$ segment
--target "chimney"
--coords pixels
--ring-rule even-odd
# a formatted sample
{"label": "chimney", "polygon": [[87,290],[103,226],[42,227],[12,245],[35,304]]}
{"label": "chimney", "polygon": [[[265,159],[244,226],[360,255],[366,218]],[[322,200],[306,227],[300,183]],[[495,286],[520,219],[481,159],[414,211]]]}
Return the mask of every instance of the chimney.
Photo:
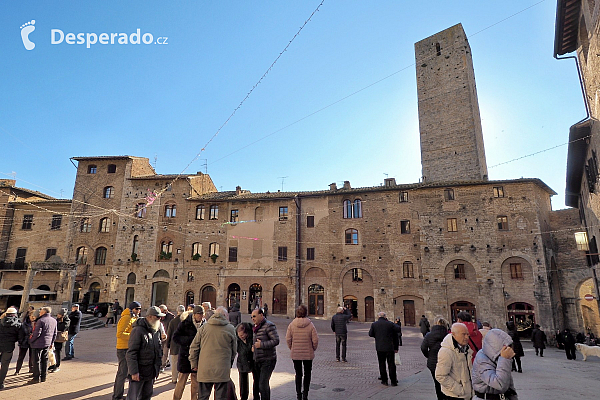
{"label": "chimney", "polygon": [[332,183],[329,185],[329,189],[332,191],[336,191],[337,190],[337,186],[336,183]]}
{"label": "chimney", "polygon": [[396,183],[395,178],[388,178],[384,179],[384,186],[387,187],[391,187],[396,186]]}
{"label": "chimney", "polygon": [[236,186],[236,195],[240,195],[242,191],[241,186]]}
{"label": "chimney", "polygon": [[343,188],[346,189],[351,189],[351,186],[349,181],[344,181],[344,183]]}

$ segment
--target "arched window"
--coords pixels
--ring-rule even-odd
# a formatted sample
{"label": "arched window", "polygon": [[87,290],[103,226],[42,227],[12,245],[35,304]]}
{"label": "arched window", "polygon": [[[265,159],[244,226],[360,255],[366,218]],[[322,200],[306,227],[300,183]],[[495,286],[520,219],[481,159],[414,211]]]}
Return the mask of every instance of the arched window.
{"label": "arched window", "polygon": [[212,242],[214,243],[210,243],[209,248],[209,256],[216,255],[218,256],[219,254],[219,245],[220,244]]}
{"label": "arched window", "polygon": [[105,265],[106,263],[107,249],[104,247],[99,247],[96,249],[95,256],[95,265]]}
{"label": "arched window", "polygon": [[107,217],[100,219],[99,232],[103,232],[106,233],[110,231],[110,225],[111,221],[110,218]]}
{"label": "arched window", "polygon": [[192,244],[192,258],[196,260],[201,257],[202,251],[202,244],[198,242]]}
{"label": "arched window", "polygon": [[174,204],[170,204],[172,205],[166,205],[165,207],[165,211],[164,216],[167,218],[175,218],[176,216],[176,205]]}
{"label": "arched window", "polygon": [[186,306],[187,306],[191,304],[194,304],[194,292],[190,290],[186,292],[186,302],[185,300]]}
{"label": "arched window", "polygon": [[350,200],[344,200],[343,203],[343,218],[352,218],[352,205]]}
{"label": "arched window", "polygon": [[170,278],[170,276],[168,272],[166,270],[162,269],[160,270],[158,270],[153,276],[153,278]]}
{"label": "arched window", "polygon": [[350,218],[362,218],[362,205],[360,199],[355,199],[354,201],[346,200],[343,201],[343,218],[349,219]]}
{"label": "arched window", "polygon": [[413,263],[409,261],[405,261],[403,264],[403,278],[414,278],[414,274]]}
{"label": "arched window", "polygon": [[196,208],[196,215],[195,219],[198,220],[204,220],[205,218],[205,209],[204,205],[198,205]]}
{"label": "arched window", "polygon": [[136,274],[132,272],[128,274],[127,279],[127,284],[135,284],[136,282]]}
{"label": "arched window", "polygon": [[173,242],[169,240],[166,240],[161,242],[161,249],[160,258],[166,260],[172,258]]}
{"label": "arched window", "polygon": [[[133,239],[132,252],[132,259],[134,256],[137,260],[138,251],[139,238],[138,235],[135,235]],[[136,261],[136,260],[132,260],[132,261]]]}
{"label": "arched window", "polygon": [[84,233],[88,233],[91,232],[91,222],[89,218],[83,218],[80,223],[80,232]]}
{"label": "arched window", "polygon": [[352,281],[355,282],[362,282],[363,280],[363,270],[360,268],[354,268],[351,270],[352,276]]}
{"label": "arched window", "polygon": [[212,205],[210,206],[209,215],[209,219],[212,220],[217,220],[218,218],[218,205]]}
{"label": "arched window", "polygon": [[139,203],[137,204],[136,205],[136,217],[139,218],[144,218],[146,215],[146,211],[147,207],[145,203]]}
{"label": "arched window", "polygon": [[356,229],[350,228],[345,231],[345,244],[358,245],[358,232]]}
{"label": "arched window", "polygon": [[103,197],[107,199],[113,198],[114,196],[114,189],[112,186],[108,186],[104,188],[103,193]]}
{"label": "arched window", "polygon": [[76,264],[81,265],[83,265],[87,263],[87,256],[88,252],[87,247],[83,246],[80,247],[76,249]]}

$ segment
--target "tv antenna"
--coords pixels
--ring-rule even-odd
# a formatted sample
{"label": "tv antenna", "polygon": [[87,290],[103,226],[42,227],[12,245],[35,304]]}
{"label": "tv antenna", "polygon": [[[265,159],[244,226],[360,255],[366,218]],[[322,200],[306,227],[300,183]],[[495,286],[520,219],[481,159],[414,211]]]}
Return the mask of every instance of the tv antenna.
{"label": "tv antenna", "polygon": [[281,190],[283,193],[284,189],[284,180],[289,177],[287,176],[283,177],[278,177],[278,179],[281,179]]}
{"label": "tv antenna", "polygon": [[156,153],[155,152],[154,159],[154,163],[153,167],[156,171],[157,159],[158,158]]}
{"label": "tv antenna", "polygon": [[199,160],[204,161],[204,163],[200,165],[204,167],[204,173],[207,174],[207,165],[208,167],[207,159],[201,159]]}

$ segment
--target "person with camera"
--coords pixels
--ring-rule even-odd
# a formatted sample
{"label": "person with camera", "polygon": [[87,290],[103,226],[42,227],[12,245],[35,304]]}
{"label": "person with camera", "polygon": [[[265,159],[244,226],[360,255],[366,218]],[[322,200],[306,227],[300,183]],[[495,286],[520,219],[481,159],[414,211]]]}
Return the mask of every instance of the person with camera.
{"label": "person with camera", "polygon": [[489,399],[493,400],[497,399],[518,400],[511,373],[512,362],[515,352],[512,347],[513,342],[510,336],[505,332],[499,329],[491,329],[486,335],[483,342],[482,350],[477,353],[473,365],[471,377],[473,387],[475,394],[474,399]]}

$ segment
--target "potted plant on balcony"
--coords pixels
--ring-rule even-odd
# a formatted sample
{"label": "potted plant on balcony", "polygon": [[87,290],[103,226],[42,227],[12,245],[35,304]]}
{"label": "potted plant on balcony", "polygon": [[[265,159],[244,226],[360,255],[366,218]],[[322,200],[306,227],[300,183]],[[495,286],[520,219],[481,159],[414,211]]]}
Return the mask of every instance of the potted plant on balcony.
{"label": "potted plant on balcony", "polygon": [[213,254],[209,257],[212,259],[213,263],[216,263],[216,261],[218,257],[218,255],[217,254]]}
{"label": "potted plant on balcony", "polygon": [[170,260],[172,256],[172,253],[167,253],[163,251],[161,251],[159,258],[162,260]]}
{"label": "potted plant on balcony", "polygon": [[196,261],[200,259],[201,255],[199,253],[195,253],[194,255],[193,253],[192,259]]}

